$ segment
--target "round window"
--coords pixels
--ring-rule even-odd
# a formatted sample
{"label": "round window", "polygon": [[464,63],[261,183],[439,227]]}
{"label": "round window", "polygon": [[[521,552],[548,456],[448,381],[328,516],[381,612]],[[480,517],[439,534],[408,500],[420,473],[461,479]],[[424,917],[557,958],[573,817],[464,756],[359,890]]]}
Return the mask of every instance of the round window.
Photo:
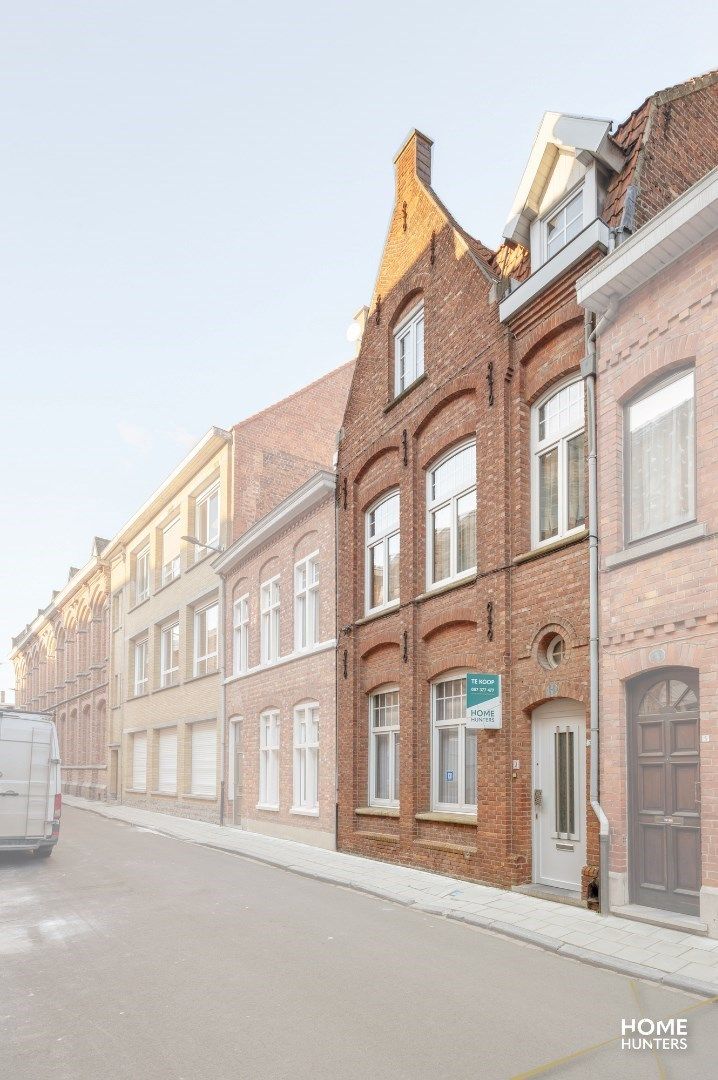
{"label": "round window", "polygon": [[562,662],[565,656],[565,643],[562,637],[558,634],[551,637],[547,643],[545,649],[545,659],[547,666],[553,669],[557,668]]}

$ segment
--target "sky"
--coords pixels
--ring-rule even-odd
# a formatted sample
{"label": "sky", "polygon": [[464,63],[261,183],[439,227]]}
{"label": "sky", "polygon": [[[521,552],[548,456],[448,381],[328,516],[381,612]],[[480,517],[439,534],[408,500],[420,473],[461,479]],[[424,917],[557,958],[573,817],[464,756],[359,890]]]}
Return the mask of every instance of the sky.
{"label": "sky", "polygon": [[434,139],[433,186],[463,226],[489,246],[498,243],[543,110],[567,111],[620,121],[650,93],[717,66],[718,8],[697,4],[681,11],[663,0],[579,6],[567,3],[396,2],[255,4],[217,0],[0,1],[0,107],[3,207],[0,225],[0,373],[3,461],[0,473],[0,689],[13,685],[10,640],[89,557],[93,535],[112,536],[212,424],[227,427],[352,357],[346,334],[352,315],[369,299],[391,209],[394,155],[413,126]]}

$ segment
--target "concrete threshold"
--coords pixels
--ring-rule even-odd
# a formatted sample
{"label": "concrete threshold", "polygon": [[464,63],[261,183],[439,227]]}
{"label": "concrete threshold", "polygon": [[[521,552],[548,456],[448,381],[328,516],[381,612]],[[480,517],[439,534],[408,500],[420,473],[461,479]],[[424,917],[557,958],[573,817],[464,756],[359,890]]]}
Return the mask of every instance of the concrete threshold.
{"label": "concrete threshold", "polygon": [[679,928],[655,926],[611,915],[605,917],[580,907],[520,891],[490,887],[411,868],[192,819],[68,796],[62,799],[68,805],[187,842],[195,843],[277,867],[312,879],[352,889],[432,915],[457,921],[578,961],[718,1001],[718,940],[693,936],[684,925]]}

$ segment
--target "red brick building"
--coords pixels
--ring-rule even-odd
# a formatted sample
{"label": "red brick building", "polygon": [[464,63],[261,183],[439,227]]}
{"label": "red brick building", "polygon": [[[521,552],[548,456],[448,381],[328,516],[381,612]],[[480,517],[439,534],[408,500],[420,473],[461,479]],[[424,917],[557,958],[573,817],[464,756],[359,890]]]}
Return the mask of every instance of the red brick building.
{"label": "red brick building", "polygon": [[335,481],[333,459],[353,369],[351,362],[234,428],[235,480],[234,543],[213,563],[222,579],[224,618],[225,813],[225,821],[249,829],[327,847],[335,845],[336,784],[335,779],[335,578]]}
{"label": "red brick building", "polygon": [[[594,894],[598,875],[598,821],[590,805],[587,710],[589,702],[589,587],[584,387],[579,366],[585,354],[584,314],[575,301],[575,282],[613,243],[612,229],[629,231],[703,168],[704,151],[671,171],[665,140],[684,145],[715,124],[714,80],[709,76],[650,100],[612,136],[609,123],[551,113],[544,118],[512,209],[504,246],[494,254],[459,227],[431,188],[431,141],[414,131],[396,158],[396,199],[349,398],[338,458],[339,508],[338,648],[339,790],[338,840],[340,848],[507,886],[527,886],[584,900]],[[465,677],[476,672],[503,676],[503,727],[474,732],[466,723]]]}
{"label": "red brick building", "polygon": [[579,281],[579,300],[598,318],[598,466],[601,626],[601,803],[610,823],[610,907],[615,912],[718,934],[718,483],[718,169],[714,169]]}
{"label": "red brick building", "polygon": [[251,830],[334,848],[335,826],[335,482],[333,471],[321,470],[244,533],[214,564],[224,579],[226,602],[226,714],[228,719],[227,792],[227,821]]}

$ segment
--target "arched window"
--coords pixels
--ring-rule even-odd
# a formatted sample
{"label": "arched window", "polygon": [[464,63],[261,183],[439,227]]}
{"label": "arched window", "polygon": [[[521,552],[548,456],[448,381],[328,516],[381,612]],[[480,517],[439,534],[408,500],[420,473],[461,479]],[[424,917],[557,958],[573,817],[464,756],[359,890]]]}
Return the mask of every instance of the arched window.
{"label": "arched window", "polygon": [[654,385],[629,404],[626,410],[624,459],[626,503],[626,534],[628,540],[636,540],[683,524],[695,518],[695,451],[694,372],[684,370]]}
{"label": "arched window", "polygon": [[427,474],[427,586],[435,586],[473,573],[477,567],[476,544],[476,443],[472,441],[446,454]]}
{"label": "arched window", "polygon": [[662,678],[647,690],[641,701],[638,712],[638,716],[655,716],[663,713],[682,712],[692,712],[698,710],[698,700],[695,690],[680,679],[672,678]]}
{"label": "arched window", "polygon": [[365,514],[365,592],[367,613],[399,602],[400,518],[400,499],[398,490],[384,495]]}
{"label": "arched window", "polygon": [[539,401],[532,409],[532,545],[538,546],[571,534],[583,528],[585,521],[584,408],[584,388],[581,378],[575,378]]}
{"label": "arched window", "polygon": [[432,718],[432,806],[433,810],[470,814],[477,813],[477,733],[466,726],[466,675],[463,671],[445,675],[433,683],[431,700]]}
{"label": "arched window", "polygon": [[394,395],[398,396],[420,377],[424,371],[424,310],[423,301],[411,308],[394,332]]}
{"label": "arched window", "polygon": [[294,710],[293,795],[292,811],[296,813],[314,814],[318,812],[319,760],[319,704],[314,702],[297,705]]}
{"label": "arched window", "polygon": [[399,741],[400,726],[399,707],[399,689],[395,686],[386,686],[378,689],[371,694],[369,700],[369,732],[370,746],[369,769],[369,805],[399,807],[400,752]]}

